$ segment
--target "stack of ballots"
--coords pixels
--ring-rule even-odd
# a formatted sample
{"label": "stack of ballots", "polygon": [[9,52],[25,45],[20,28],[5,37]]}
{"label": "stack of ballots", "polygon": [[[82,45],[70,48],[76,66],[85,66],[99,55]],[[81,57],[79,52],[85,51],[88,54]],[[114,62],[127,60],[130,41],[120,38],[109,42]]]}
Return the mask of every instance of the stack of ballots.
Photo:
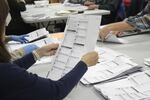
{"label": "stack of ballots", "polygon": [[99,84],[94,86],[97,91],[99,91],[99,93],[103,95],[106,99],[113,100],[150,100],[150,70],[147,70],[147,71],[135,73],[127,77],[127,78],[114,81],[102,84]]}
{"label": "stack of ballots", "polygon": [[107,48],[103,48],[101,47],[97,49],[99,53],[100,56],[99,63],[92,67],[88,68],[88,70],[85,74],[81,80],[82,83],[87,85],[88,84],[92,85],[100,83],[107,82],[111,80],[113,80],[117,78],[125,77],[125,76],[130,74],[134,72],[140,71],[141,69],[141,67],[137,65],[137,64],[133,62],[131,58],[126,55],[112,50]]}

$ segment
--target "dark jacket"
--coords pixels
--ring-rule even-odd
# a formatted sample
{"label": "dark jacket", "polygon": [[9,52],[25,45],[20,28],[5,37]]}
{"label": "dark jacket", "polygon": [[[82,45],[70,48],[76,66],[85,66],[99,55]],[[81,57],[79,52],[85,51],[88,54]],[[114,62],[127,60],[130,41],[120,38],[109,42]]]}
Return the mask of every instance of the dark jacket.
{"label": "dark jacket", "polygon": [[[102,18],[101,26],[102,25],[103,25],[111,23],[116,21],[116,18],[119,6],[120,5],[122,0],[88,0],[90,1],[95,2],[95,4],[99,5],[99,9],[101,9],[108,10],[112,13],[108,15],[104,15]],[[88,1],[86,0],[69,0],[69,2],[74,3],[79,3],[84,4],[85,1]]]}
{"label": "dark jacket", "polygon": [[40,77],[35,74],[30,73],[26,71],[29,67],[33,65],[35,62],[33,55],[30,53],[22,58],[15,61],[14,61],[13,65],[12,63],[0,63],[0,100],[62,100],[72,89],[75,86],[86,71],[87,69],[87,67],[85,63],[81,61],[74,67],[74,69],[64,76],[64,77],[57,81],[53,81],[49,79],[47,79]]}
{"label": "dark jacket", "polygon": [[95,0],[95,3],[99,5],[99,9],[103,9],[108,10],[112,13],[109,15],[104,15],[102,18],[102,24],[101,22],[102,25],[110,23],[115,22],[115,21],[117,14],[120,3],[121,5],[121,0]]}
{"label": "dark jacket", "polygon": [[21,16],[20,12],[22,11],[25,11],[26,10],[25,3],[23,2],[17,2],[17,0],[7,0],[8,2],[8,3],[10,10],[10,14],[12,18],[10,23],[9,24],[6,28],[6,34],[9,35],[13,35],[11,34],[15,35],[19,35],[28,33],[35,30],[36,28],[30,25],[31,24],[24,23],[23,18],[22,20]]}

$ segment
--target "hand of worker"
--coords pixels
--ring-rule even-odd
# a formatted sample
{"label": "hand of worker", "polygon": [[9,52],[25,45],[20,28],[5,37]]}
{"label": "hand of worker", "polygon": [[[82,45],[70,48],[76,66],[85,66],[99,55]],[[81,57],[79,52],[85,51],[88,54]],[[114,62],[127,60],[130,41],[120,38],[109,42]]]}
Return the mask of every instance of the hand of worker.
{"label": "hand of worker", "polygon": [[95,5],[90,5],[88,6],[88,10],[91,10],[98,9],[98,5],[97,5],[93,4]]}
{"label": "hand of worker", "polygon": [[108,26],[101,28],[100,27],[99,36],[103,42],[104,40],[105,42],[106,36],[109,34],[110,30],[106,27]]}
{"label": "hand of worker", "polygon": [[55,54],[57,49],[59,46],[59,44],[57,43],[51,43],[53,44],[49,44],[40,48],[36,50],[36,52],[39,56],[40,58],[44,56],[50,56]]}
{"label": "hand of worker", "polygon": [[30,53],[35,50],[39,48],[37,45],[32,44],[30,45],[25,46],[22,48],[25,55]]}
{"label": "hand of worker", "polygon": [[10,37],[10,40],[16,41],[22,43],[27,43],[29,41],[24,37],[28,37],[28,35],[22,35],[18,36],[16,35],[12,35],[8,37]]}
{"label": "hand of worker", "polygon": [[98,61],[99,57],[98,58],[98,53],[94,51],[92,52],[86,53],[86,54],[82,56],[81,60],[82,62],[83,60],[84,64],[85,62],[88,67],[96,65]]}
{"label": "hand of worker", "polygon": [[124,34],[124,32],[116,31],[111,31],[112,34],[114,34],[119,37],[120,36],[123,34]]}
{"label": "hand of worker", "polygon": [[89,1],[85,1],[84,4],[84,6],[94,5],[96,3]]}
{"label": "hand of worker", "polygon": [[117,31],[112,31],[108,29],[110,28],[104,27],[100,29],[99,37],[100,37],[102,41],[105,41],[107,39],[107,35],[110,33],[116,35],[116,36],[120,36],[124,33],[123,32]]}

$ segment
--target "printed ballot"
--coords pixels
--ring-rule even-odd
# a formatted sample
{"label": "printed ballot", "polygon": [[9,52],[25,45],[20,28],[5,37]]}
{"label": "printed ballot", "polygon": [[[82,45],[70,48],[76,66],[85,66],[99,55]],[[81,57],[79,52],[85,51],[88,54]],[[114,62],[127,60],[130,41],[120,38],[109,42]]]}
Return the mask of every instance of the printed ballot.
{"label": "printed ballot", "polygon": [[65,30],[65,36],[63,41],[62,42],[62,43],[58,49],[55,57],[52,62],[52,67],[49,71],[47,75],[47,78],[49,78],[53,80],[57,80],[64,76],[67,73],[75,67],[75,66],[79,61],[81,56],[86,53],[90,51],[93,51],[95,47],[97,40],[101,18],[100,16],[92,15],[72,15],[68,18],[67,23]]}

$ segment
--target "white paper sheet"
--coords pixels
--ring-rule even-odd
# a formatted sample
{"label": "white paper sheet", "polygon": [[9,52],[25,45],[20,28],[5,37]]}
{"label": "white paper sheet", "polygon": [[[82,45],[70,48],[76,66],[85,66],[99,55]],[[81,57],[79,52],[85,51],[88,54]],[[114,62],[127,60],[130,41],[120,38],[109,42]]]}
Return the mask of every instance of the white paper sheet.
{"label": "white paper sheet", "polygon": [[[124,39],[120,38],[117,38],[117,36],[111,33],[110,33],[106,36],[105,40],[106,42],[117,43],[121,44],[128,43],[128,41]],[[99,41],[102,41],[100,40],[102,39],[98,38]]]}
{"label": "white paper sheet", "polygon": [[[61,74],[59,73],[60,77],[56,77],[55,81],[56,80],[63,76],[68,72],[75,67],[75,66],[79,61],[81,56],[87,52],[94,50],[96,43],[99,29],[99,25],[101,20],[101,17],[100,16],[86,15],[73,15],[69,17],[67,23],[65,30],[65,36],[63,41],[62,42],[62,43],[58,49],[56,56],[52,63],[52,70],[49,71],[49,74],[51,74],[51,76],[48,76],[48,78],[51,78],[52,75],[52,78],[53,80],[54,78],[52,74],[56,74],[58,73],[54,73],[55,69],[55,67],[58,71],[58,66],[57,69],[55,63],[57,63],[57,61],[60,61],[64,63],[65,65],[65,69],[61,69],[61,64],[58,65],[60,65],[59,70],[62,70],[57,72],[60,72],[61,72]],[[80,33],[82,29],[82,33],[80,35]],[[63,63],[62,66],[64,66]],[[91,29],[92,27],[92,31]],[[52,71],[53,69],[54,71]]]}
{"label": "white paper sheet", "polygon": [[149,86],[150,82],[150,77],[146,73],[150,71],[145,71],[143,72],[139,72],[132,75],[127,78],[107,83],[95,85],[94,87],[104,95],[104,97],[108,98],[110,100],[149,100],[150,96],[150,84]]}
{"label": "white paper sheet", "polygon": [[44,28],[40,29],[39,29],[30,33],[26,34],[30,37],[25,37],[29,42],[39,39],[43,37],[47,37],[45,36],[49,34],[49,32]]}
{"label": "white paper sheet", "polygon": [[[103,82],[107,80],[109,80],[113,78],[125,75],[128,73],[130,73],[138,70],[142,67],[137,67],[137,64],[132,61],[131,58],[121,53],[116,52],[110,49],[104,48],[100,47],[102,48],[99,48],[99,50],[96,50],[99,52],[100,58],[99,63],[92,67],[88,68],[88,70],[85,74],[81,80],[82,83],[86,84],[89,83],[88,84],[92,83],[91,84],[99,82]],[[85,82],[86,80],[87,82]]]}

